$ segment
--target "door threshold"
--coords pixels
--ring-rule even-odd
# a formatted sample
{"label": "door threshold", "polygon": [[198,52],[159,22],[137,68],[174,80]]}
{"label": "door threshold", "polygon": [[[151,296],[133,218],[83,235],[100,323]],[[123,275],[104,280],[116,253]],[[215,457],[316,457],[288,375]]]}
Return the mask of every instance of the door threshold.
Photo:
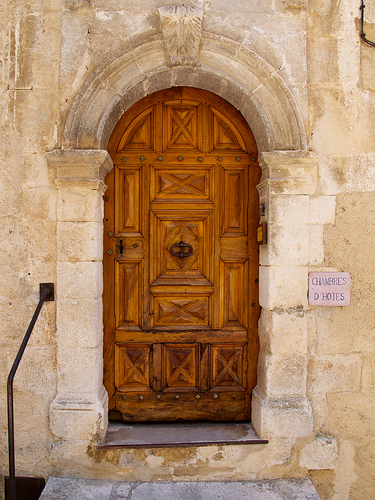
{"label": "door threshold", "polygon": [[105,449],[123,447],[135,448],[196,446],[223,445],[245,445],[267,444],[268,440],[260,439],[250,423],[234,423],[200,422],[178,423],[138,423],[110,422],[104,440],[96,447],[99,449]]}

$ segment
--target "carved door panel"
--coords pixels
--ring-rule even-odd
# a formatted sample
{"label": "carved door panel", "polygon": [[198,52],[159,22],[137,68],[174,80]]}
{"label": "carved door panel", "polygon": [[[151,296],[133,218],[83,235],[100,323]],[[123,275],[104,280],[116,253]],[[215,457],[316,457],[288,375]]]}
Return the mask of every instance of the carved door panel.
{"label": "carved door panel", "polygon": [[109,147],[115,168],[106,178],[104,251],[104,381],[110,396],[110,408],[119,411],[125,420],[241,420],[249,418],[251,392],[255,384],[257,356],[257,322],[259,315],[257,283],[258,255],[255,239],[258,220],[258,202],[256,185],[260,177],[254,138],[242,117],[226,102],[210,93],[195,89],[177,88],[150,95],[125,113],[112,134]]}

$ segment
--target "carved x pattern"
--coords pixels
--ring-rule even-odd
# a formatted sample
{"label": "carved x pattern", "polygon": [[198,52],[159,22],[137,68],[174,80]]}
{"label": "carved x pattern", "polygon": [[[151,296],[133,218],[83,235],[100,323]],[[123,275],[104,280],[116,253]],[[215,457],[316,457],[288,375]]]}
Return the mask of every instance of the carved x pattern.
{"label": "carved x pattern", "polygon": [[233,354],[232,356],[228,361],[220,351],[217,352],[217,357],[216,361],[217,365],[221,363],[222,367],[220,371],[218,369],[216,379],[214,383],[218,384],[223,381],[224,377],[228,374],[233,380],[235,382],[240,385],[241,383],[239,376],[238,370],[234,369],[234,364],[241,361],[241,352],[237,350]]}
{"label": "carved x pattern", "polygon": [[194,110],[190,109],[192,110],[188,110],[184,116],[181,116],[175,111],[172,116],[172,121],[175,125],[175,129],[171,136],[171,144],[176,143],[178,138],[182,135],[186,138],[188,142],[192,145],[194,144],[194,139],[192,134],[187,127],[192,119],[193,118]]}
{"label": "carved x pattern", "polygon": [[[200,323],[204,319],[204,301],[196,301],[196,300],[186,303],[179,304],[175,302],[165,300],[164,302],[159,304],[162,314],[160,314],[160,318],[163,319],[163,324],[169,324],[177,320],[184,319],[191,323]],[[203,312],[199,308],[200,306],[203,307]]]}
{"label": "carved x pattern", "polygon": [[148,352],[144,351],[139,353],[134,361],[125,350],[121,350],[122,355],[126,366],[123,383],[129,382],[130,381],[134,382],[135,381],[142,383],[147,384],[146,375],[141,364],[147,361],[146,358]]}
{"label": "carved x pattern", "polygon": [[186,353],[184,358],[182,360],[171,350],[169,350],[168,355],[171,368],[171,374],[169,382],[181,381],[181,377],[186,381],[193,382],[194,373],[190,373],[188,365],[192,362],[193,366],[194,358],[194,351],[190,349],[190,352]]}
{"label": "carved x pattern", "polygon": [[200,173],[193,174],[185,178],[180,178],[176,175],[171,174],[164,172],[160,177],[172,183],[173,184],[162,189],[162,194],[170,194],[178,192],[181,189],[185,189],[198,195],[202,195],[203,191],[197,187],[191,184],[192,182],[205,177]]}

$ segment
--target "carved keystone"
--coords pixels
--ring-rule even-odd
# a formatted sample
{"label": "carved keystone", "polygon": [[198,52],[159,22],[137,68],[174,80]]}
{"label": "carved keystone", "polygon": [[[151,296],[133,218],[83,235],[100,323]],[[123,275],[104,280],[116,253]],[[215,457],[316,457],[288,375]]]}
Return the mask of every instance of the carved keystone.
{"label": "carved keystone", "polygon": [[163,7],[158,9],[161,21],[162,30],[164,38],[166,54],[169,65],[196,65],[202,29],[203,9],[187,6],[173,6],[171,7]]}

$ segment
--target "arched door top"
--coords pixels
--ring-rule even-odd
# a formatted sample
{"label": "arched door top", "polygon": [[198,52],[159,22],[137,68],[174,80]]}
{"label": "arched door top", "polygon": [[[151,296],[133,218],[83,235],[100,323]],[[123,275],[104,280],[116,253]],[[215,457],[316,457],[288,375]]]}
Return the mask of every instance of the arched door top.
{"label": "arched door top", "polygon": [[114,58],[91,75],[77,96],[68,114],[65,127],[63,148],[91,149],[106,148],[114,126],[125,111],[142,98],[156,91],[177,86],[189,86],[210,91],[222,97],[240,110],[242,114],[251,127],[260,151],[285,150],[306,150],[306,137],[302,117],[294,95],[282,75],[261,56],[226,38],[203,33],[196,66],[179,66],[168,67],[162,39],[156,38],[152,41],[122,53]]}

